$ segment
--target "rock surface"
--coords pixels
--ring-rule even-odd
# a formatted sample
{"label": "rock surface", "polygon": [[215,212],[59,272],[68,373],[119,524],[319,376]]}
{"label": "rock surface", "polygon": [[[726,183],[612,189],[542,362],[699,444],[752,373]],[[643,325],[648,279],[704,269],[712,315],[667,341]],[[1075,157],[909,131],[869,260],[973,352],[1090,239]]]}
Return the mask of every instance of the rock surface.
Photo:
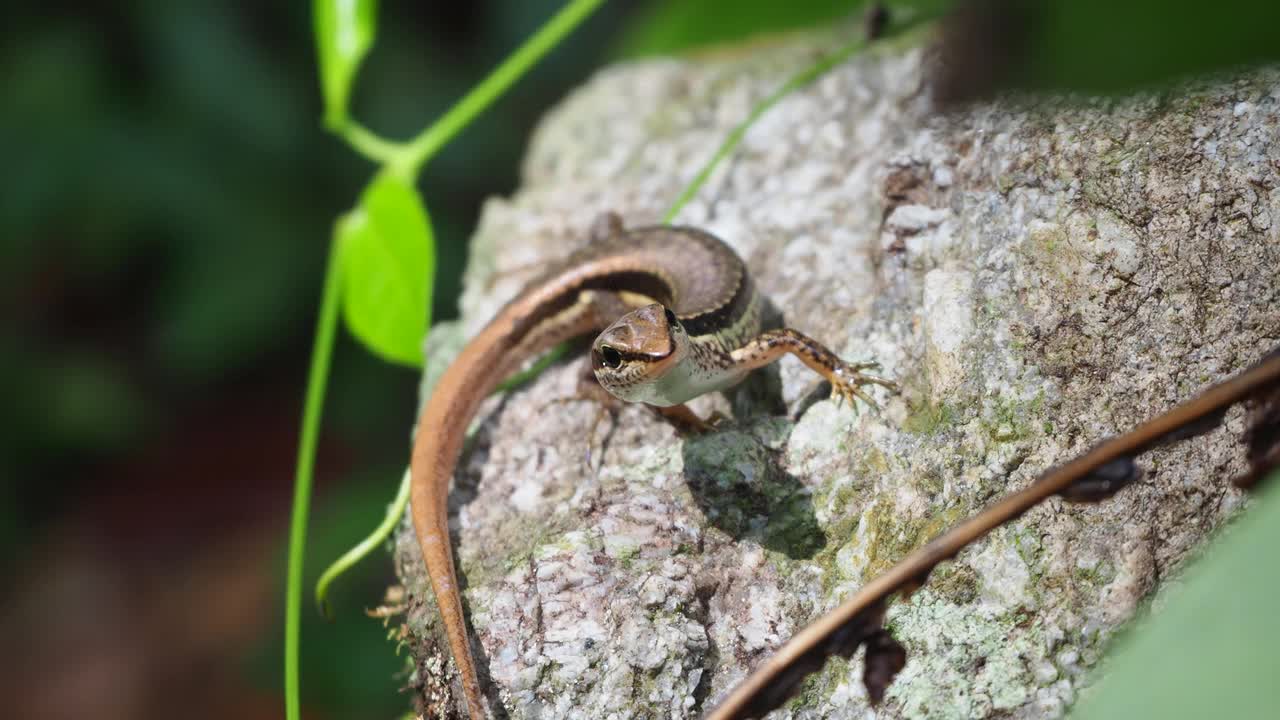
{"label": "rock surface", "polygon": [[[767,113],[677,221],[710,229],[736,247],[789,325],[821,339],[850,360],[875,359],[905,387],[879,414],[839,407],[816,393],[816,378],[792,358],[733,400],[734,422],[709,436],[682,437],[642,407],[611,415],[577,396],[578,361],[560,362],[524,388],[488,402],[457,475],[453,516],[470,617],[496,696],[510,718],[690,718],[699,716],[787,638],[931,536],[1046,469],[1246,366],[1280,341],[1280,72],[1263,71],[1124,101],[1008,100],[942,115],[931,106],[920,48],[898,47],[852,60]],[[1047,502],[941,567],[925,590],[890,608],[888,623],[910,658],[875,717],[1034,717],[1058,715],[1088,686],[1109,637],[1243,499],[1226,481],[1243,469],[1238,409],[1218,431],[1142,457],[1143,480],[1097,507]],[[614,208],[632,225],[655,222],[737,122],[832,39],[824,37],[696,60],[645,62],[605,69],[546,119],[532,143],[518,194],[488,202],[473,244],[460,323],[433,331],[426,386],[459,347],[545,263],[580,245],[595,214]],[[417,666],[413,681],[428,717],[447,716],[447,653],[408,521],[396,538],[397,567],[413,599],[408,620]],[[859,660],[831,662],[772,718],[868,717]],[[730,407],[711,397],[700,408]]]}

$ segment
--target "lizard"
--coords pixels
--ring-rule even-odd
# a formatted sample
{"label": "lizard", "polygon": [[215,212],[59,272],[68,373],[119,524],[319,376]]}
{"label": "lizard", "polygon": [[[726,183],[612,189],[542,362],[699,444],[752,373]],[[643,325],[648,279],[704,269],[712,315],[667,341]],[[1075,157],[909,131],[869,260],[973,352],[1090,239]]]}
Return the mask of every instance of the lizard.
{"label": "lizard", "polygon": [[621,399],[667,409],[675,419],[698,420],[683,403],[701,394],[728,388],[752,371],[790,353],[831,383],[833,399],[875,404],[862,386],[877,385],[896,391],[896,383],[863,372],[878,367],[874,362],[846,363],[819,342],[791,328],[761,330],[762,303],[744,263],[728,245],[710,233],[690,227],[660,225],[626,229],[618,215],[605,212],[593,223],[588,244],[526,286],[467,344],[442,375],[418,419],[411,457],[411,515],[453,659],[460,677],[467,715],[483,717],[482,693],[464,617],[448,526],[447,499],[467,427],[486,395],[527,360],[564,341],[600,331],[590,348],[591,367],[601,387]]}

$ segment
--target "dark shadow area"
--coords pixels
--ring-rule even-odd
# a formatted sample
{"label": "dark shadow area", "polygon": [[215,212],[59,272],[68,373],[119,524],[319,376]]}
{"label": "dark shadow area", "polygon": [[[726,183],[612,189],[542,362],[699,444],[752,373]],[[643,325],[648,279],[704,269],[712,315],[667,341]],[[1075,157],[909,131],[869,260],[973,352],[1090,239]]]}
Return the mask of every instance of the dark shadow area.
{"label": "dark shadow area", "polygon": [[[810,559],[826,545],[826,534],[816,520],[809,489],[783,468],[783,452],[793,425],[782,396],[782,382],[776,362],[751,374],[745,381],[725,392],[738,426],[724,426],[709,434],[687,437],[683,444],[684,471],[694,498],[710,523],[737,540],[751,540],[794,559]],[[785,327],[785,317],[766,295],[762,315],[762,329]],[[776,419],[771,423],[758,422],[763,416]]]}
{"label": "dark shadow area", "polygon": [[[826,545],[826,535],[815,518],[809,489],[783,468],[782,454],[794,423],[787,418],[777,363],[753,372],[741,385],[726,391],[736,423],[707,434],[686,437],[682,447],[685,477],[696,502],[710,523],[737,540],[751,540],[794,559],[810,559]],[[780,327],[780,315],[767,300],[764,327]],[[746,424],[762,417],[776,418],[772,423]]]}
{"label": "dark shadow area", "polygon": [[683,444],[684,472],[694,498],[710,523],[737,540],[749,540],[794,559],[812,559],[826,544],[826,536],[815,517],[810,493],[806,487],[782,468],[782,448],[791,429],[790,422],[780,421],[776,426],[753,429],[775,437],[764,437],[734,428],[686,438]]}

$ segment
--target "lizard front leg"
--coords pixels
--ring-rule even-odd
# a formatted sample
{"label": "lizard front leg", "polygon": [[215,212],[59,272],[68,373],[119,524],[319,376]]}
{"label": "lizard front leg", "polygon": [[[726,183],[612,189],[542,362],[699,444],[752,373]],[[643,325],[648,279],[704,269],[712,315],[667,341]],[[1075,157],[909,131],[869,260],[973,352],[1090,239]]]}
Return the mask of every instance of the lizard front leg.
{"label": "lizard front leg", "polygon": [[785,328],[766,331],[730,353],[734,366],[746,369],[754,369],[768,365],[788,353],[793,354],[808,367],[823,376],[832,386],[832,397],[838,401],[847,400],[852,404],[857,398],[877,409],[879,405],[863,390],[861,386],[873,384],[898,392],[898,385],[892,381],[862,372],[879,367],[876,362],[847,363],[819,342],[795,330]]}

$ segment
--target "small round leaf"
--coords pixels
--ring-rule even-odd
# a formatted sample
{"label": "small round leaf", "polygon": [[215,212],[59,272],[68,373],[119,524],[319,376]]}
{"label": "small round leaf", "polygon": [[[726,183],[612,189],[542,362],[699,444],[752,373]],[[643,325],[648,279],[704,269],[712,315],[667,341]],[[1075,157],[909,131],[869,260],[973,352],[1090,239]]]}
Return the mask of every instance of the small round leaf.
{"label": "small round leaf", "polygon": [[376,30],[377,0],[313,0],[313,26],[317,48],[325,112],[325,124],[331,128],[341,127],[347,120],[350,88],[361,63],[373,44]]}
{"label": "small round leaf", "polygon": [[357,207],[339,219],[336,230],[341,247],[343,286],[342,307],[347,326],[356,338],[376,355],[394,363],[418,368],[422,362],[421,344],[430,321],[431,288],[435,263],[434,240],[426,208],[413,186],[400,176],[383,171],[362,193]]}

